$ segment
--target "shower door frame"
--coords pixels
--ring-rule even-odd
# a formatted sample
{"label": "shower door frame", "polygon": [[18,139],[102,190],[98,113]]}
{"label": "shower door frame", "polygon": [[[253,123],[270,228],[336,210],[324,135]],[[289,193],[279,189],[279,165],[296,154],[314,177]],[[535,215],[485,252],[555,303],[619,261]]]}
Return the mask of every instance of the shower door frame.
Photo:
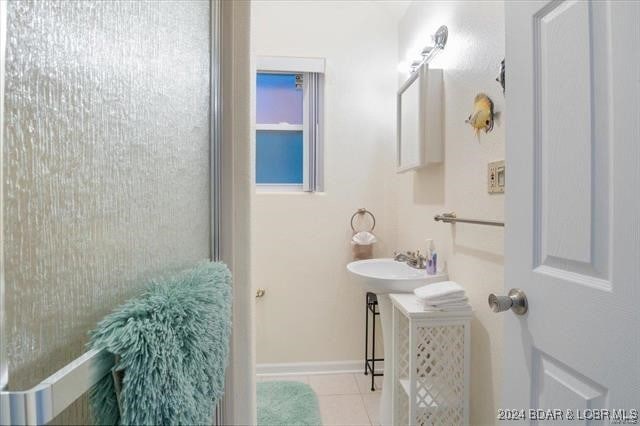
{"label": "shower door frame", "polygon": [[[217,424],[235,424],[239,425],[256,424],[255,354],[253,312],[254,306],[251,289],[250,270],[250,223],[252,179],[250,102],[251,74],[249,34],[250,24],[250,0],[211,0],[212,21],[216,29],[212,31],[212,80],[211,113],[219,121],[212,134],[212,161],[219,167],[215,167],[217,192],[212,194],[212,202],[217,202],[216,218],[212,218],[212,233],[216,231],[217,246],[212,251],[215,259],[224,261],[233,273],[233,287],[232,330],[230,346],[229,363],[226,373],[225,393],[216,416]],[[219,138],[216,144],[214,136]]]}
{"label": "shower door frame", "polygon": [[3,188],[4,182],[3,172],[4,160],[4,90],[7,30],[7,2],[0,0],[0,42],[0,185],[0,225],[0,390],[4,389],[8,382],[8,352],[5,340],[6,339],[5,326],[5,291],[4,268],[4,226],[3,222],[4,212]]}
{"label": "shower door frame", "polygon": [[[222,170],[222,146],[223,142],[222,121],[222,37],[223,33],[222,26],[221,0],[210,0],[210,101],[210,165],[209,169],[210,177],[210,252],[211,260],[222,261],[221,240],[222,219],[221,214],[223,181]],[[216,405],[214,416],[214,426],[226,425],[225,395]],[[228,378],[225,378],[225,391],[227,387]]]}

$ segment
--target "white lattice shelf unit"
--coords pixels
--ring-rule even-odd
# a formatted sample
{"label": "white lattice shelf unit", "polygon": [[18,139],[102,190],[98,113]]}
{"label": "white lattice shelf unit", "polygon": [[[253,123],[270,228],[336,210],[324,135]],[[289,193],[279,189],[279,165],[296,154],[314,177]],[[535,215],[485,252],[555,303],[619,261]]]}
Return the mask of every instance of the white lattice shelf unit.
{"label": "white lattice shelf unit", "polygon": [[422,305],[413,294],[390,294],[393,305],[392,321],[393,325],[392,342],[393,348],[392,399],[393,425],[401,425],[448,426],[469,424],[470,325],[472,313],[471,309],[451,311],[424,311]]}

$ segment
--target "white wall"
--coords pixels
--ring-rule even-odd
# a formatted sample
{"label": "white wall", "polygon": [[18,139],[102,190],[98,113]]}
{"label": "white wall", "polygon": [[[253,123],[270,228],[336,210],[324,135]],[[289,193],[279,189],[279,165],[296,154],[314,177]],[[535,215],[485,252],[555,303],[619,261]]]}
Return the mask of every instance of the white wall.
{"label": "white wall", "polygon": [[[486,188],[487,162],[504,158],[504,96],[495,78],[504,53],[503,2],[412,2],[400,23],[377,2],[260,2],[252,4],[252,54],[259,55],[315,56],[327,58],[326,99],[326,194],[256,194],[253,200],[253,284],[267,289],[267,296],[257,303],[257,363],[274,363],[362,359],[364,319],[363,295],[343,268],[350,259],[348,218],[357,207],[365,206],[376,213],[381,242],[375,255],[384,256],[397,249],[423,249],[426,237],[435,239],[441,260],[446,260],[451,278],[465,285],[474,308],[472,335],[471,425],[493,424],[500,397],[502,338],[502,318],[487,309],[487,294],[503,292],[503,229],[461,224],[455,226],[433,222],[433,215],[452,210],[463,216],[502,220],[504,213],[503,195],[488,195]],[[395,173],[395,93],[402,79],[395,68],[409,50],[422,48],[440,24],[449,25],[449,44],[432,65],[444,68],[445,118],[445,160],[442,165],[400,175]],[[471,113],[474,96],[484,90],[494,101],[496,110],[503,113],[493,132],[478,139],[464,120]]]}
{"label": "white wall", "polygon": [[[499,407],[502,357],[502,317],[491,312],[487,306],[488,293],[503,293],[503,228],[464,224],[451,225],[433,222],[433,216],[444,211],[454,211],[461,217],[502,220],[504,216],[504,195],[488,195],[486,186],[487,163],[504,158],[504,137],[505,103],[501,88],[495,80],[500,62],[505,55],[503,2],[423,2],[413,1],[399,24],[399,62],[405,58],[408,51],[424,46],[435,29],[445,23],[449,29],[449,39],[446,48],[433,63],[433,68],[444,68],[445,160],[441,166],[428,168],[418,172],[387,176],[388,211],[386,215],[395,221],[390,234],[396,237],[392,244],[405,248],[423,248],[425,238],[434,238],[442,259],[447,259],[450,278],[462,284],[468,292],[474,311],[471,340],[471,425],[495,424],[495,408]],[[474,96],[481,91],[487,93],[494,102],[495,109],[502,112],[500,121],[489,135],[482,134],[479,143],[470,126],[463,122],[471,112]]]}
{"label": "white wall", "polygon": [[386,235],[391,221],[385,217],[383,186],[393,162],[390,149],[395,137],[395,99],[397,72],[397,21],[389,18],[388,11],[373,2],[291,1],[252,1],[252,55],[318,57],[326,58],[325,94],[325,194],[287,193],[259,193],[253,195],[252,250],[253,285],[266,288],[266,296],[256,302],[256,346],[258,363],[321,362],[359,360],[363,358],[364,330],[364,293],[344,268],[351,259],[349,218],[357,208],[366,207],[376,214],[378,222],[376,229],[381,240],[375,253],[380,256],[388,255],[390,251]]}

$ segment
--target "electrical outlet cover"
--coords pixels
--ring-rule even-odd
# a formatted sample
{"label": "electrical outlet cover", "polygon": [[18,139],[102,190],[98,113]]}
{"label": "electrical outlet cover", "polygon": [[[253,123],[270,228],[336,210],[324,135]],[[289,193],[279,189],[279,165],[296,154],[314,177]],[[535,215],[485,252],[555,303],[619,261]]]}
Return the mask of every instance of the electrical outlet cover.
{"label": "electrical outlet cover", "polygon": [[505,189],[505,161],[503,160],[488,163],[488,193],[493,194],[497,194],[504,193]]}

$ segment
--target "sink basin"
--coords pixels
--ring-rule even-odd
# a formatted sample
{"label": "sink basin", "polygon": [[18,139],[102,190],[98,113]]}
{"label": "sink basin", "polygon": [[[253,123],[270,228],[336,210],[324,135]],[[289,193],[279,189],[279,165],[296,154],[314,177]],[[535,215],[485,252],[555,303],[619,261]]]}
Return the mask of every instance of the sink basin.
{"label": "sink basin", "polygon": [[377,294],[412,292],[414,289],[430,283],[448,280],[447,274],[427,275],[425,270],[416,269],[409,266],[403,262],[398,262],[390,258],[381,258],[379,259],[371,259],[351,262],[347,265],[347,269],[352,273],[362,278],[361,283],[367,291],[371,291]]}
{"label": "sink basin", "polygon": [[384,370],[383,385],[380,403],[380,425],[385,426],[392,426],[391,399],[391,372],[393,363],[391,311],[392,307],[388,293],[409,293],[419,287],[432,283],[448,280],[448,274],[444,273],[433,275],[427,275],[425,270],[415,269],[402,262],[398,262],[390,258],[380,258],[350,262],[346,268],[356,276],[365,290],[373,292],[377,295],[384,346]]}

